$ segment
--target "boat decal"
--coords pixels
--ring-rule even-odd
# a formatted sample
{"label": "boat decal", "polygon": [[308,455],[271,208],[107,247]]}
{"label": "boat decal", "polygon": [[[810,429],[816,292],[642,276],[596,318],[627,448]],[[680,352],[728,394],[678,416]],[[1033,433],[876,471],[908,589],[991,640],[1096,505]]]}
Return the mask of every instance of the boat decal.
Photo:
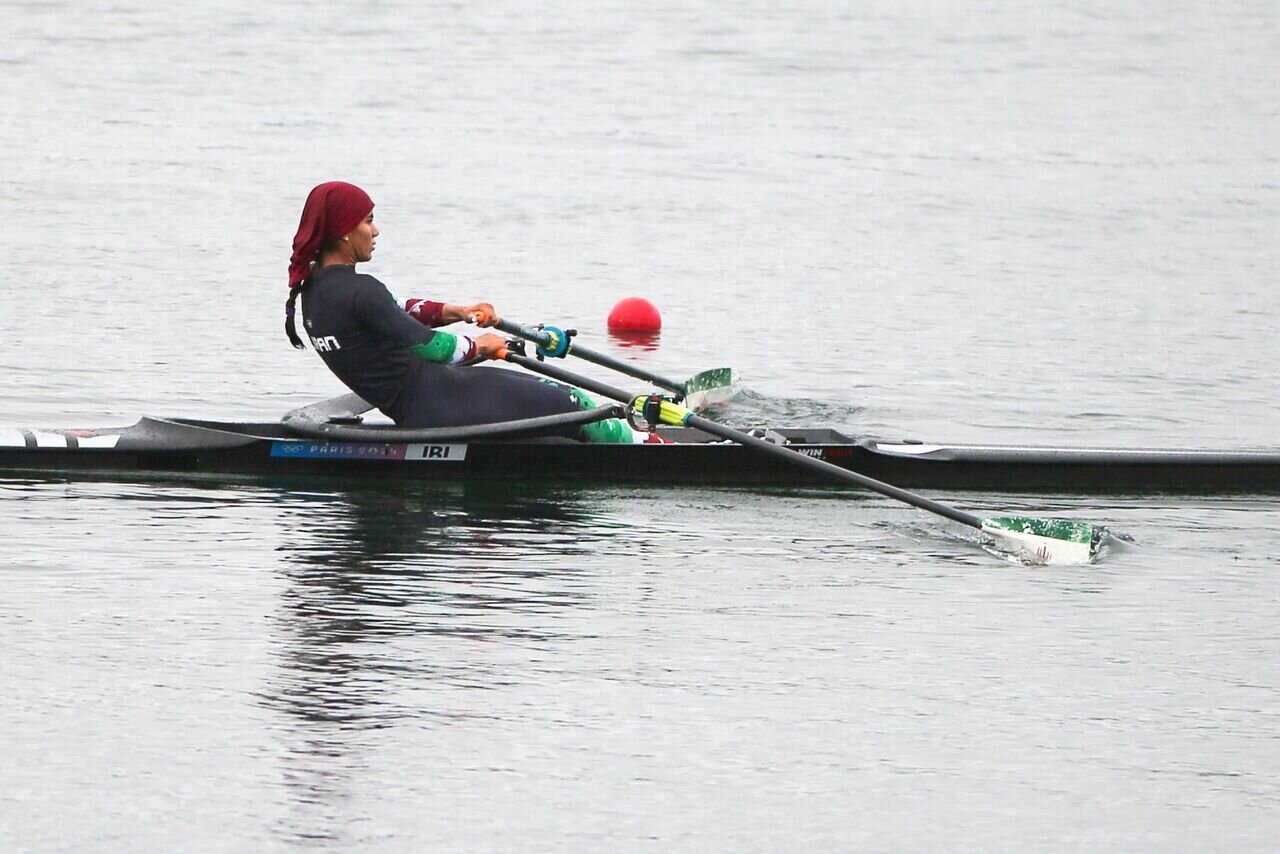
{"label": "boat decal", "polygon": [[292,440],[273,440],[270,453],[271,457],[316,459],[451,462],[465,460],[468,445],[463,444],[390,444],[363,442],[339,442]]}
{"label": "boat decal", "polygon": [[854,452],[852,448],[848,447],[816,446],[790,446],[792,450],[807,456],[828,461],[853,456]]}
{"label": "boat decal", "polygon": [[16,429],[4,429],[0,431],[0,447],[17,447],[22,448],[26,446],[26,442],[24,434],[20,431]]}
{"label": "boat decal", "polygon": [[465,461],[468,446],[464,444],[408,444],[406,447],[405,460],[431,461]]}

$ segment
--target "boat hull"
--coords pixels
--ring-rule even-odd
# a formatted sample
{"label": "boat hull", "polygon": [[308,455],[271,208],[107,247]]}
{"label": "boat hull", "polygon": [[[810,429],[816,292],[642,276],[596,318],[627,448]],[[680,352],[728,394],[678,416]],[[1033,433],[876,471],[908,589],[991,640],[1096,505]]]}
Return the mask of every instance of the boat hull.
{"label": "boat hull", "polygon": [[[84,431],[5,431],[0,434],[0,474],[66,478],[92,474],[183,475],[315,476],[375,480],[519,480],[682,484],[805,485],[825,482],[819,475],[780,459],[688,429],[663,429],[677,445],[593,445],[562,439],[459,441],[418,443],[352,442],[296,438],[278,423],[234,424],[208,421],[145,418],[128,428]],[[768,432],[796,451],[904,488],[956,491],[1219,494],[1280,494],[1280,453],[1265,451],[1143,450],[1139,449],[948,445],[850,438],[827,429],[780,429]]]}

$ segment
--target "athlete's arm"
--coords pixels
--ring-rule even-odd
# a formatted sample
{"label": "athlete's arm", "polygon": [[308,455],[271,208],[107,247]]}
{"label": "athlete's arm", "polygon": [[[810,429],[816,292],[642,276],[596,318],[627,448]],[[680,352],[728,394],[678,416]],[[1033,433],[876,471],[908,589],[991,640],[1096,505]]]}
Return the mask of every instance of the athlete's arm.
{"label": "athlete's arm", "polygon": [[473,322],[482,327],[491,327],[497,324],[500,319],[491,303],[483,302],[470,305],[450,304],[415,298],[411,298],[403,302],[403,309],[413,318],[428,327],[438,327],[460,321]]}
{"label": "athlete's arm", "polygon": [[376,333],[403,347],[424,360],[440,364],[466,364],[480,357],[475,341],[469,337],[431,329],[411,317],[389,292],[382,283],[372,276],[361,276],[352,303],[352,309],[356,316]]}
{"label": "athlete's arm", "polygon": [[432,328],[442,326],[453,321],[444,319],[443,314],[446,307],[444,303],[415,298],[411,298],[404,301],[402,306],[406,313],[423,325]]}

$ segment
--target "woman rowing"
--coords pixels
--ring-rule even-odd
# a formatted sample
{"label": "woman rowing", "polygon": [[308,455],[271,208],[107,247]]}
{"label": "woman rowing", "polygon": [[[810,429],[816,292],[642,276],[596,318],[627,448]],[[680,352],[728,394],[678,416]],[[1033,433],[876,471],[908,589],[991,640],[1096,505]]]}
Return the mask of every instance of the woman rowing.
{"label": "woman rowing", "polygon": [[[290,294],[286,306],[286,331],[295,348],[303,349],[294,321],[295,302],[301,293],[305,330],[313,346],[339,380],[402,427],[452,427],[523,419],[579,411],[596,405],[580,390],[508,370],[475,365],[495,356],[507,342],[491,332],[472,337],[436,328],[456,321],[471,321],[488,328],[500,321],[491,303],[464,305],[417,299],[398,301],[376,277],[356,272],[356,264],[371,261],[379,231],[374,223],[372,199],[360,188],[342,181],[316,185],[306,200],[294,241],[289,273]],[[615,418],[571,428],[584,441],[607,443],[663,442],[654,434],[639,433]]]}

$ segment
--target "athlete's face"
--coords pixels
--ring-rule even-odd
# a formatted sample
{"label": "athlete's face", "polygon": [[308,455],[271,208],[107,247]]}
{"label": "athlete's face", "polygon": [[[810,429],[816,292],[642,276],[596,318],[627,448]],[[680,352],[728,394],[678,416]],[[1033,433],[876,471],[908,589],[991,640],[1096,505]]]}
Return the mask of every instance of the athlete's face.
{"label": "athlete's face", "polygon": [[370,212],[365,219],[351,232],[347,235],[349,247],[355,262],[366,262],[370,260],[376,247],[376,241],[379,231],[374,222],[373,212]]}

